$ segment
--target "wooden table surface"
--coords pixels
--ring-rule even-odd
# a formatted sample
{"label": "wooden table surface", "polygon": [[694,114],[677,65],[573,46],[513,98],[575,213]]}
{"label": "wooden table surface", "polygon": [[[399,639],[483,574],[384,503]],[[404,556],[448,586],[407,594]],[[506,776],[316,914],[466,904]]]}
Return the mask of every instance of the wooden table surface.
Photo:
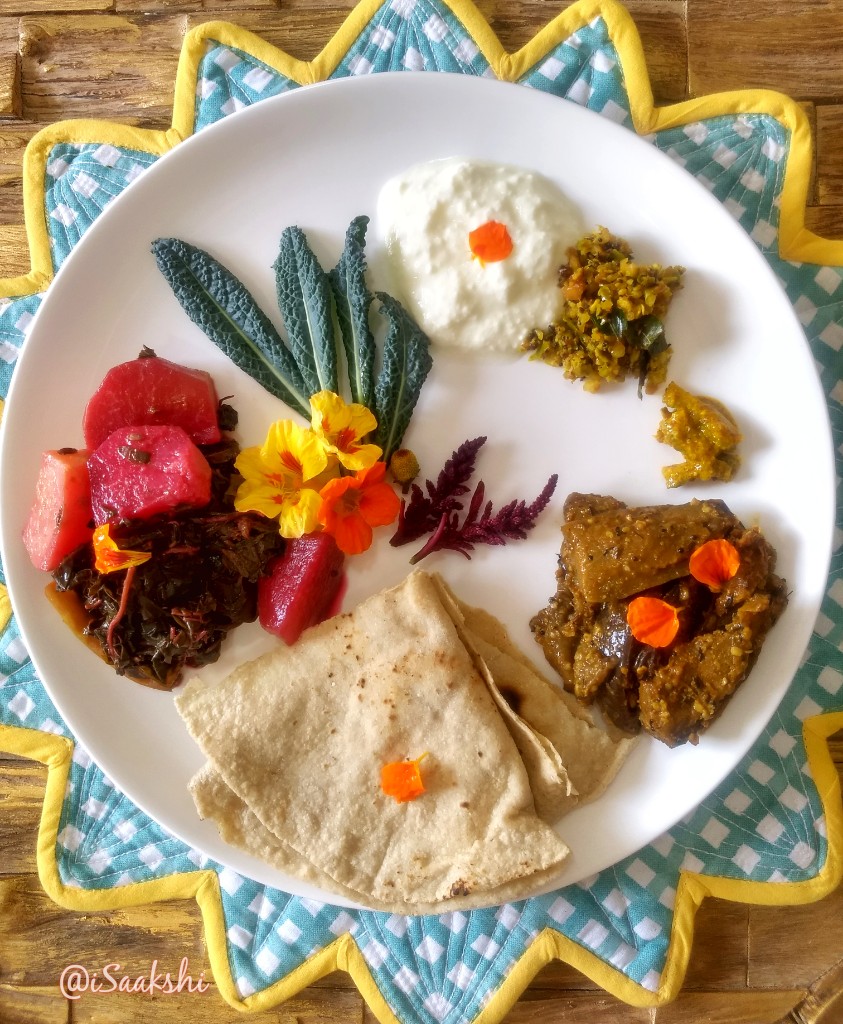
{"label": "wooden table surface", "polygon": [[[61,118],[97,116],[157,129],[169,125],[176,65],[184,30],[205,20],[236,21],[303,60],[315,56],[350,11],[350,0],[0,0],[0,277],[23,273],[29,265],[22,219],[21,169],[24,145],[39,128]],[[118,960],[127,975],[143,974],[157,958],[161,969],[177,972],[182,957],[189,956],[192,974],[209,969],[198,907],[191,901],[83,915],[58,908],[42,892],[35,871],[36,838],[46,773],[39,764],[0,754],[0,1024],[99,1024],[142,1021],[222,1024],[242,1018],[215,991],[151,999],[142,995],[85,996],[71,1004],[58,991],[61,968],[74,961],[91,967]],[[760,87],[783,91],[802,103],[814,128],[816,155],[807,226],[828,237],[843,237],[843,0],[633,0],[628,5],[642,36],[657,103],[670,103],[720,90]],[[672,1005],[658,1010],[635,1009],[621,1004],[564,963],[543,969],[506,1018],[508,1024],[599,1021],[609,1024],[771,1024],[785,1018],[804,1024],[843,1022],[843,997],[820,1013],[808,988],[843,957],[843,889],[819,903],[799,908],[762,908],[709,899],[698,913],[692,960],[682,993]],[[375,1020],[346,974],[335,973],[259,1020],[300,1024],[370,1022]],[[517,49],[564,7],[563,0],[481,0],[480,8],[508,50]],[[827,993],[843,988],[843,974],[838,969],[816,989]],[[843,736],[831,741],[838,770],[843,774]],[[786,1016],[800,1003],[799,1016]]]}

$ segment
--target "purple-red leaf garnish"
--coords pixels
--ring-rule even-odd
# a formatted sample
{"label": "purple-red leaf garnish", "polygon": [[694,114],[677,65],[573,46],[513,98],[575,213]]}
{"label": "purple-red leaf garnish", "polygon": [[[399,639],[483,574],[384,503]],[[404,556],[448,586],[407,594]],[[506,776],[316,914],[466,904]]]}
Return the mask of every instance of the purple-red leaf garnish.
{"label": "purple-red leaf garnish", "polygon": [[464,517],[460,520],[463,504],[461,497],[470,491],[467,483],[473,471],[477,453],[487,438],[483,437],[465,443],[453,453],[440,474],[436,484],[426,481],[427,495],[416,484],[409,503],[403,503],[398,530],[390,543],[397,546],[431,532],[428,542],[409,560],[415,565],[432,552],[439,550],[455,550],[469,558],[476,544],[503,545],[509,540],[524,539],[539,515],[548,504],[557,484],[558,475],[552,475],[541,492],[531,503],[515,499],[495,512],[491,501],[486,500],[485,484],[481,479],[474,488]]}
{"label": "purple-red leaf garnish", "polygon": [[435,483],[428,479],[425,484],[426,494],[418,484],[412,484],[410,500],[402,499],[397,529],[390,541],[391,546],[400,546],[413,541],[438,528],[442,517],[461,510],[464,504],[459,499],[471,490],[467,485],[474,471],[477,454],[488,438],[481,436],[463,443],[447,460]]}

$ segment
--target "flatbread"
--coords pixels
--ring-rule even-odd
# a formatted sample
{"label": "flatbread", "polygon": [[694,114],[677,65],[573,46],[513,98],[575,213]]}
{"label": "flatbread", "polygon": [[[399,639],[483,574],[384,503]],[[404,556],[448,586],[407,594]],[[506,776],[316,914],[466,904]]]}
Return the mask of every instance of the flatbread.
{"label": "flatbread", "polygon": [[[553,829],[537,815],[528,771],[495,699],[445,607],[437,583],[427,573],[415,572],[399,585],[306,632],[295,646],[280,648],[236,670],[215,688],[194,679],[175,701],[179,711],[213,769],[266,830],[330,881],[381,904],[419,909],[464,897],[488,904],[501,886],[523,882],[524,895],[562,863],[569,850]],[[423,755],[424,796],[400,805],[380,790],[380,768],[386,763]]]}
{"label": "flatbread", "polygon": [[557,753],[566,770],[571,785],[566,794],[558,789],[547,789],[537,797],[537,807],[547,820],[556,820],[573,807],[593,800],[602,794],[614,778],[638,739],[607,732],[595,724],[589,711],[581,706],[575,697],[549,681],[511,639],[502,623],[483,609],[470,606],[454,598],[463,620],[463,633],[469,646],[473,646],[486,664],[491,685],[499,691],[515,716],[524,720],[536,734],[542,736]]}
{"label": "flatbread", "polygon": [[324,874],[290,848],[283,840],[268,830],[252,811],[227,785],[210,764],[205,764],[191,781],[189,787],[200,817],[213,820],[226,842],[289,875],[302,879],[321,889],[333,892],[370,909],[391,913],[440,914],[444,911],[468,910],[481,906],[496,905],[521,899],[553,881],[558,872],[557,865],[526,878],[520,878],[485,892],[449,898],[446,903],[414,904],[410,906],[402,902],[385,902],[343,886],[334,879]]}

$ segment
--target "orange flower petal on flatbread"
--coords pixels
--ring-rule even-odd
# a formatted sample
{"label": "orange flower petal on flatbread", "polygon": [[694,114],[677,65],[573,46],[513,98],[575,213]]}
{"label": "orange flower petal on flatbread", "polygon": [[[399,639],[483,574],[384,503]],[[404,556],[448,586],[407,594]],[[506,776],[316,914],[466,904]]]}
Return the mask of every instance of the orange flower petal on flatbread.
{"label": "orange flower petal on flatbread", "polygon": [[420,772],[420,762],[428,755],[426,753],[414,760],[388,763],[381,768],[381,790],[388,796],[392,796],[398,803],[407,802],[415,799],[426,791]]}

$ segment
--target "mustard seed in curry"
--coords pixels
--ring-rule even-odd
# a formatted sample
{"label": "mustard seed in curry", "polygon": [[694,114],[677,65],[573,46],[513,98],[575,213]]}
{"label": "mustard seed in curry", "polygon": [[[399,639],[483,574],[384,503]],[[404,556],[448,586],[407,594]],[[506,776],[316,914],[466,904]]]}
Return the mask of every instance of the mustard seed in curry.
{"label": "mustard seed in curry", "polygon": [[728,409],[718,400],[707,396],[694,396],[672,381],[665,390],[663,398],[662,418],[656,434],[656,439],[676,449],[683,457],[683,462],[663,467],[662,471],[668,487],[677,487],[694,480],[707,481],[730,481],[741,462],[736,449],[742,438],[734,418]]}
{"label": "mustard seed in curry", "polygon": [[534,329],[522,343],[522,350],[534,353],[532,357],[562,368],[567,379],[582,380],[585,391],[596,392],[604,382],[620,382],[632,374],[638,377],[640,397],[642,388],[652,394],[664,383],[672,350],[665,337],[663,321],[674,292],[680,288],[684,268],[677,266],[646,265],[634,262],[629,244],[601,227],[568,250],[568,263],[559,270],[559,283],[563,296],[563,307],[559,319],[547,327]]}

